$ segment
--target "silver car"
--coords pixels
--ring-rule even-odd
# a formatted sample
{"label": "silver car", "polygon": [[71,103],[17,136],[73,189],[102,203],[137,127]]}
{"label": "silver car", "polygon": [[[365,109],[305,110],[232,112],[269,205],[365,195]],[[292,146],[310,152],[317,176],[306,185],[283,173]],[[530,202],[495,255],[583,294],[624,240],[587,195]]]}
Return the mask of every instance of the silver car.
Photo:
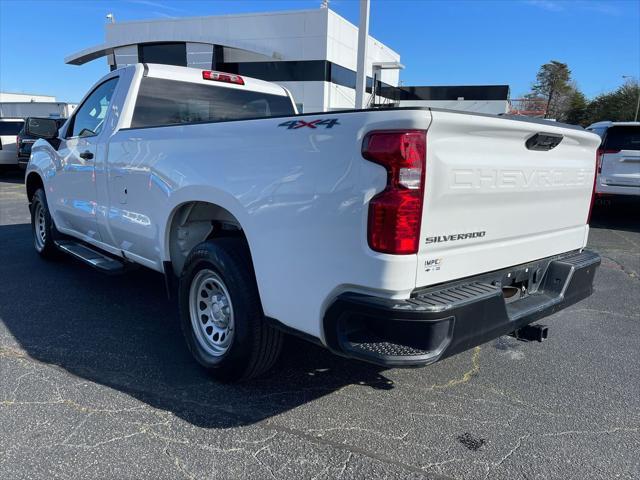
{"label": "silver car", "polygon": [[597,177],[595,189],[596,195],[631,195],[640,196],[640,122],[619,122],[603,121],[591,125],[586,129],[597,134],[603,139],[598,151],[597,166]]}

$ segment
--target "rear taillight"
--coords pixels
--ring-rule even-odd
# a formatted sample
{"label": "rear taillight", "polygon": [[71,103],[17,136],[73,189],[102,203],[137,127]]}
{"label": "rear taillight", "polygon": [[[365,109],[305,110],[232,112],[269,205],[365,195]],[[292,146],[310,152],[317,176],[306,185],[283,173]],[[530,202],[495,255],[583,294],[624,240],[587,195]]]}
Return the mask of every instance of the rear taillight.
{"label": "rear taillight", "polygon": [[586,223],[589,224],[591,219],[593,207],[594,205],[596,192],[596,186],[598,174],[601,172],[602,164],[602,160],[603,152],[607,152],[602,150],[598,149],[596,153],[596,166],[594,174],[594,178],[591,199]]}
{"label": "rear taillight", "polygon": [[19,146],[21,141],[21,139],[19,135],[16,138],[16,145]]}
{"label": "rear taillight", "polygon": [[405,130],[401,131],[375,131],[367,134],[363,141],[362,154],[365,159],[380,164],[387,169],[387,184],[385,189],[373,197],[369,203],[368,222],[368,243],[371,249],[379,252],[393,254],[414,254],[418,252],[424,193],[426,162],[426,132],[418,130]]}
{"label": "rear taillight", "polygon": [[235,84],[240,85],[244,85],[245,83],[242,77],[238,75],[226,73],[211,71],[203,71],[202,74],[203,79],[216,81]]}
{"label": "rear taillight", "polygon": [[616,154],[620,152],[620,150],[610,149],[605,149],[599,148],[596,153],[596,167],[594,177],[594,181],[593,185],[592,196],[587,219],[587,224],[589,224],[591,219],[593,207],[595,202],[596,192],[597,179],[598,175],[602,173],[603,159],[605,154]]}

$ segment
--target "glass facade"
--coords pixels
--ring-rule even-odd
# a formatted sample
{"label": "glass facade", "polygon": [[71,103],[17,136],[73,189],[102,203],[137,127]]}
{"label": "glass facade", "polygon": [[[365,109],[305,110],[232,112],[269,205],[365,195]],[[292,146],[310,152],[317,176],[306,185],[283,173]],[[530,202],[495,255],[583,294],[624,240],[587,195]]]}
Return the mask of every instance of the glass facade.
{"label": "glass facade", "polygon": [[142,44],[138,45],[138,58],[140,63],[154,63],[181,66],[187,66],[186,43],[180,42],[176,43],[156,43]]}
{"label": "glass facade", "polygon": [[[324,81],[355,89],[356,83],[356,72],[332,62],[324,60],[312,60],[308,61],[291,61],[223,63],[216,64],[216,70],[243,75],[267,81]],[[383,88],[395,88],[383,82],[378,82],[378,92]],[[367,92],[371,92],[372,78],[367,76]]]}

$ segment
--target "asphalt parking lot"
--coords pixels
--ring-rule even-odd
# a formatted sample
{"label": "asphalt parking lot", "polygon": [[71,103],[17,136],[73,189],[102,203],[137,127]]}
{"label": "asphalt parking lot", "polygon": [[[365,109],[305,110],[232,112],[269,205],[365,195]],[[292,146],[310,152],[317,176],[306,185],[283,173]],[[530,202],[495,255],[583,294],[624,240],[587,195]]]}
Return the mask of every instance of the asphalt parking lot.
{"label": "asphalt parking lot", "polygon": [[141,269],[119,277],[107,277],[69,258],[54,262],[41,261],[32,247],[28,211],[20,173],[0,176],[0,479],[59,478],[399,478],[523,479],[528,478],[640,478],[640,211],[636,206],[622,210],[608,205],[596,211],[589,244],[604,257],[596,279],[596,293],[588,299],[541,322],[550,326],[550,338],[544,343],[523,343],[507,336],[434,365],[418,370],[385,370],[340,358],[300,340],[288,339],[280,362],[269,375],[249,384],[223,385],[212,382],[192,361],[181,339],[174,306],[165,297],[161,276]]}

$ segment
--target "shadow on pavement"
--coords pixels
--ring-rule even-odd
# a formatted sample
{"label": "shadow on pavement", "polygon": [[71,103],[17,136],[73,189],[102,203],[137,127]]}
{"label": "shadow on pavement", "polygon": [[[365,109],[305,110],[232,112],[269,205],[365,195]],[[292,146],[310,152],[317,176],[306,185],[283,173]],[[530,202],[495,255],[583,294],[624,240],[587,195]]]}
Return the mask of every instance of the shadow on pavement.
{"label": "shadow on pavement", "polygon": [[24,184],[25,178],[25,171],[20,169],[16,167],[17,168],[4,169],[0,169],[0,181],[3,182],[15,184]]}
{"label": "shadow on pavement", "polygon": [[393,384],[380,374],[381,368],[343,359],[307,342],[289,337],[279,362],[271,373],[249,384],[225,385],[214,382],[191,358],[182,339],[175,305],[165,298],[162,276],[143,268],[118,277],[107,277],[69,258],[51,262],[40,259],[31,246],[30,224],[0,226],[0,319],[30,357],[41,362],[59,367],[74,375],[125,393],[156,408],[170,411],[186,421],[201,427],[225,428],[254,423],[307,403],[349,384],[367,385],[376,389],[391,389]]}
{"label": "shadow on pavement", "polygon": [[640,233],[640,197],[630,196],[611,196],[597,199],[594,205],[590,226],[593,228],[602,228],[626,231]]}

